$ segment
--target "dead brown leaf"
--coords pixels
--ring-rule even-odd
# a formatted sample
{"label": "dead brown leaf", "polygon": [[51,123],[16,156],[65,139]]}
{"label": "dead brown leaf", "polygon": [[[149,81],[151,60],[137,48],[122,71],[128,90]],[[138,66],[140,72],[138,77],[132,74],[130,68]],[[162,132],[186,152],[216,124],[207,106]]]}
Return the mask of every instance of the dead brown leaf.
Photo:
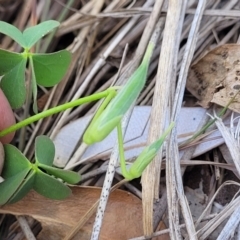
{"label": "dead brown leaf", "polygon": [[[37,220],[42,224],[42,230],[38,236],[37,240],[57,240],[63,239],[66,234],[74,227],[81,218],[100,197],[101,189],[92,187],[72,187],[73,195],[66,200],[60,201],[47,199],[32,191],[22,200],[14,204],[5,206],[0,209],[0,213],[19,215],[27,215],[31,216]],[[129,193],[121,190],[117,190],[111,193],[107,208],[101,233],[100,239],[104,240],[108,240],[112,239],[119,240],[131,238],[143,235],[142,224],[142,211],[141,200]],[[86,224],[74,238],[75,239],[90,239],[94,218],[96,216],[92,216]]]}
{"label": "dead brown leaf", "polygon": [[43,111],[44,110],[44,106],[45,107],[49,97],[49,93],[46,93],[43,95],[39,98],[38,97],[37,103],[38,109],[39,111]]}
{"label": "dead brown leaf", "polygon": [[[209,107],[211,102],[225,107],[238,92],[240,88],[240,44],[227,44],[216,48],[208,53],[200,60],[196,64],[192,65],[189,73],[186,88],[199,100],[198,103],[205,108]],[[228,107],[236,112],[240,113],[240,96],[237,95],[233,103]]]}

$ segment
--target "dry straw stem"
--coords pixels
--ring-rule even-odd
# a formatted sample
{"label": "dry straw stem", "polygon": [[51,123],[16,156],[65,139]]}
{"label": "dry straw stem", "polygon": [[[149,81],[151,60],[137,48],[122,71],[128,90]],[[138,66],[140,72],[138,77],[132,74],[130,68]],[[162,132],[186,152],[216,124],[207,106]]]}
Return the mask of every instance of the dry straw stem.
{"label": "dry straw stem", "polygon": [[[169,185],[169,191],[173,191],[169,195],[177,198],[167,202],[177,203],[179,199],[179,201],[184,219],[186,224],[188,235],[190,239],[197,239],[196,233],[193,221],[186,197],[185,197],[183,184],[182,179],[182,171],[180,166],[179,155],[177,140],[177,133],[174,129],[171,136],[174,141],[168,144],[169,158],[167,158],[167,174],[169,170],[169,178],[173,180],[173,186]],[[197,41],[199,28],[205,6],[206,2],[205,0],[200,0],[192,23],[185,49],[179,75],[178,82],[176,90],[174,103],[172,115],[173,121],[177,123],[177,121],[179,118],[183,97],[186,83],[188,71],[192,60]],[[169,206],[169,215],[176,215],[176,218],[180,217],[175,212],[178,211],[178,204],[172,206],[174,207]],[[176,221],[175,226],[169,230],[173,231],[169,234],[174,237],[174,229],[178,229],[180,236],[180,225],[176,226]],[[171,209],[174,213],[171,214]],[[172,188],[176,186],[176,189]],[[171,181],[168,182],[171,183]]]}
{"label": "dry straw stem", "polygon": [[[211,16],[228,17],[232,17],[230,18],[234,17],[239,18],[240,15],[240,11],[239,10],[219,9],[216,10],[212,9],[207,9],[209,10],[205,10],[203,14],[207,16]],[[185,12],[188,13],[194,14],[195,13],[195,9],[189,9]],[[235,2],[236,4],[236,1]]]}
{"label": "dry straw stem", "polygon": [[[229,204],[225,206],[221,212],[215,217],[205,224],[197,233],[198,239],[202,240],[205,239],[224,221],[236,210],[240,203],[240,198],[239,196],[235,198],[229,203]],[[222,188],[232,184],[235,185],[239,186],[239,183],[237,183],[233,181],[228,181],[221,185],[221,186],[215,193],[213,197],[202,214],[199,218],[196,224],[196,228],[200,222],[204,217],[207,211],[208,211],[212,204],[215,198],[219,192]]]}
{"label": "dry straw stem", "polygon": [[[73,238],[77,233],[84,225],[95,212],[96,212],[97,208],[99,209],[99,206],[105,207],[102,205],[104,205],[108,202],[105,203],[101,202],[103,200],[102,196],[98,201],[97,200],[83,217],[82,215],[82,217],[76,225],[67,235],[64,239],[65,240],[69,240]],[[121,187],[121,185],[125,184],[125,186],[128,185],[127,180],[123,179],[124,180],[120,181],[111,188],[110,189],[109,191],[112,192],[120,187]],[[97,230],[94,231],[93,230],[92,235],[91,239],[97,239],[99,238],[98,234],[100,233],[95,231]],[[115,158],[115,162],[117,160],[118,150],[119,149],[114,149],[116,150],[115,154],[114,151],[112,155],[117,155],[115,156],[111,156],[111,158]],[[101,223],[102,219],[96,221],[96,223],[99,223],[101,227]],[[125,120],[128,121],[129,115],[127,116],[126,114]],[[108,167],[108,171],[111,170],[112,170],[111,167]],[[99,212],[98,210],[97,214],[98,216],[98,212]],[[130,110],[129,113],[130,115]],[[110,183],[109,186],[111,185]],[[109,194],[108,192],[107,194]],[[101,214],[103,214],[102,212]],[[125,123],[124,124],[125,126]],[[97,220],[97,217],[96,218]]]}
{"label": "dry straw stem", "polygon": [[[128,18],[135,15],[127,15],[126,12],[129,12],[125,8],[122,15],[117,15],[121,13],[115,12],[114,9],[120,7],[120,1],[114,1],[108,5],[106,9],[102,13],[93,15],[89,14],[84,14],[77,12],[78,13],[72,16],[75,17],[71,19],[71,21],[68,20],[64,22],[61,26],[62,26],[62,30],[58,31],[57,37],[67,33],[77,30],[81,29],[81,28],[89,25],[95,23],[100,22],[101,18],[105,17],[118,18]],[[78,17],[82,15],[86,16],[78,20]],[[141,11],[136,11],[137,13],[141,15]],[[127,19],[123,21],[125,23]],[[98,43],[95,47],[99,45],[99,43]],[[104,40],[106,37],[105,35]],[[103,41],[102,39],[101,42]]]}
{"label": "dry straw stem", "polygon": [[[143,36],[148,34],[148,36],[151,32],[157,21],[160,15],[163,3],[163,0],[157,0],[154,5],[153,10],[148,23],[143,34]],[[145,224],[146,220],[148,222],[149,217],[149,213],[148,213],[144,211],[148,206],[149,204],[147,199],[149,196],[147,198],[143,196],[143,220],[144,234],[148,234],[149,232],[146,227],[149,224]],[[147,42],[150,39],[146,39],[142,38],[140,42],[146,46]],[[153,209],[152,207],[150,211],[151,218],[152,220],[152,209]],[[140,43],[137,50],[140,51],[141,44],[140,46]],[[150,199],[152,196],[153,195],[150,195]],[[144,187],[144,182],[143,181],[143,185]],[[144,188],[143,189],[143,194],[144,192]],[[150,206],[153,207],[153,204]],[[163,21],[163,20],[164,19],[160,20]]]}
{"label": "dry straw stem", "polygon": [[[212,41],[210,36],[208,39],[207,37],[207,39],[203,37],[198,43],[197,45],[198,49],[200,45],[201,47],[202,42],[207,41],[208,43],[208,44]],[[229,2],[229,5],[225,7],[229,7],[229,8],[233,7],[233,6],[236,2],[237,1],[233,1]],[[213,25],[212,23],[212,28],[216,26],[214,24],[216,24],[216,18],[214,23]],[[178,100],[181,105],[182,101],[180,100]],[[179,159],[175,157],[176,161],[177,160]],[[186,67],[185,71],[187,69]],[[205,29],[204,27],[203,29]],[[206,45],[205,46],[206,48]],[[151,177],[151,174],[150,175]]]}
{"label": "dry straw stem", "polygon": [[[236,229],[236,228],[240,228],[238,227],[240,220],[239,216],[240,214],[240,206],[237,206],[233,213],[228,220],[227,224],[225,225],[220,234],[218,237],[218,240],[222,240],[229,239],[232,237],[234,231],[235,233]],[[239,231],[237,231],[237,239],[239,239]]]}
{"label": "dry straw stem", "polygon": [[[176,73],[177,53],[179,44],[182,20],[184,15],[185,9],[183,9],[183,1],[178,1],[170,0],[169,3],[165,27],[162,44],[162,50],[160,56],[154,95],[150,123],[149,135],[148,140],[148,144],[159,138],[162,134],[165,127],[166,119],[169,119],[169,114],[166,110],[171,101],[169,97],[173,91],[170,87],[175,85]],[[142,177],[143,193],[143,211],[144,217],[143,221],[145,235],[151,235],[153,231],[153,199],[158,198],[159,192],[159,187],[162,153],[160,149],[160,152],[153,162],[148,166]]]}
{"label": "dry straw stem", "polygon": [[214,117],[217,119],[216,122],[215,122],[224,139],[225,142],[230,152],[231,156],[236,168],[238,175],[240,175],[240,160],[239,162],[240,156],[240,147],[237,141],[231,133],[230,134],[229,128],[226,127],[223,122],[220,118],[216,116],[216,113]]}
{"label": "dry straw stem", "polygon": [[[143,236],[129,239],[130,240],[146,240],[150,239],[149,240],[155,237],[161,236],[162,235],[169,234],[170,230],[169,229],[165,229],[163,230],[157,231],[152,234],[151,236],[147,237]],[[209,215],[201,221],[203,221],[203,222],[207,220],[209,220],[215,217],[218,214],[211,214]],[[181,229],[186,228],[186,224],[181,224],[180,227]],[[168,236],[167,239],[169,239]]]}
{"label": "dry straw stem", "polygon": [[24,233],[25,236],[27,240],[36,240],[35,236],[34,235],[31,230],[25,217],[21,216],[18,216],[17,219],[21,228]]}

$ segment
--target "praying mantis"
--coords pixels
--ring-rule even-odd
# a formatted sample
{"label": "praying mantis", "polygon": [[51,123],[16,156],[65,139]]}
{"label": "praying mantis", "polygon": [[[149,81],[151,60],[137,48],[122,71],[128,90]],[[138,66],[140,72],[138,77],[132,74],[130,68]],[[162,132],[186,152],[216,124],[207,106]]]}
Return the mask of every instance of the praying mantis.
{"label": "praying mantis", "polygon": [[146,167],[152,160],[155,156],[160,148],[166,137],[174,126],[174,123],[171,123],[170,125],[160,138],[149,146],[145,148],[133,164],[129,170],[127,170],[124,156],[122,131],[121,124],[121,120],[125,114],[138,97],[144,86],[146,82],[148,68],[153,51],[154,47],[154,43],[150,40],[145,54],[141,64],[140,65],[130,78],[126,85],[121,89],[119,91],[115,97],[109,103],[109,99],[107,97],[104,102],[101,106],[86,131],[83,137],[83,141],[89,145],[101,141],[117,126],[120,161],[121,170],[123,175],[127,180],[131,180],[137,178],[141,176],[143,171]]}
{"label": "praying mantis", "polygon": [[52,108],[28,118],[0,132],[0,138],[7,134],[43,118],[62,111],[66,110],[66,109],[75,107],[85,103],[105,98],[105,99],[95,114],[94,118],[85,132],[82,141],[89,145],[101,141],[105,138],[117,127],[120,161],[121,171],[126,180],[131,180],[140,177],[143,171],[156,155],[163,143],[166,137],[170,132],[174,126],[172,122],[160,138],[149,146],[145,147],[143,151],[132,165],[128,171],[124,157],[123,140],[121,125],[121,121],[124,115],[135,102],[143,88],[146,82],[148,69],[155,44],[151,37],[142,61],[140,65],[132,75],[126,85],[121,88],[117,91],[117,87],[112,87],[102,92],[98,93]]}

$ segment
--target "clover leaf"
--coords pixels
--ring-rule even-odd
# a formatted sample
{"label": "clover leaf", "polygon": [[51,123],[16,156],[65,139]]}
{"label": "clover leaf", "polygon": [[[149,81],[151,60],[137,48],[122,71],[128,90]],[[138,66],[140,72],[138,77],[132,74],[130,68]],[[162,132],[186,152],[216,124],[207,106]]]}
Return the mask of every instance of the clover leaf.
{"label": "clover leaf", "polygon": [[34,163],[30,163],[28,159],[13,145],[7,144],[4,146],[5,154],[5,161],[2,175],[5,180],[0,185],[0,205],[3,205],[7,203],[13,203],[20,200],[32,189],[33,189],[40,194],[46,197],[59,200],[68,197],[71,193],[71,189],[64,183],[75,184],[80,181],[80,175],[77,173],[72,171],[60,169],[52,166],[55,150],[53,142],[47,136],[38,136],[35,141],[35,156],[36,158]]}
{"label": "clover leaf", "polygon": [[71,61],[71,55],[69,51],[63,50],[54,53],[46,54],[35,53],[31,52],[31,47],[43,37],[55,28],[59,26],[59,22],[53,20],[49,20],[32,27],[27,28],[22,32],[12,25],[2,21],[0,21],[0,32],[10,37],[20,45],[23,49],[23,53],[16,53],[0,49],[0,76],[3,76],[0,85],[8,100],[12,108],[19,108],[24,104],[27,92],[25,85],[25,71],[28,60],[32,73],[32,90],[34,111],[37,112],[36,102],[37,96],[37,84],[47,87],[51,87],[60,82],[65,75]]}

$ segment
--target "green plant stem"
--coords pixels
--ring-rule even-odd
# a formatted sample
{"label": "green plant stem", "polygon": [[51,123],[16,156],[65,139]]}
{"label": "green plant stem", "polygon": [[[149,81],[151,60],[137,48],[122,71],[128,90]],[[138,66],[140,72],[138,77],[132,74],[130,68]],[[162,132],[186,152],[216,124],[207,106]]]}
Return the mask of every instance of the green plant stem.
{"label": "green plant stem", "polygon": [[114,92],[116,93],[116,91],[114,87],[112,87],[102,92],[98,93],[82,98],[57,106],[35,115],[24,120],[7,128],[0,132],[0,137],[2,137],[21,128],[26,126],[32,123],[41,119],[52,115],[68,109],[71,108],[78,106],[82,104],[98,100],[106,97]]}

